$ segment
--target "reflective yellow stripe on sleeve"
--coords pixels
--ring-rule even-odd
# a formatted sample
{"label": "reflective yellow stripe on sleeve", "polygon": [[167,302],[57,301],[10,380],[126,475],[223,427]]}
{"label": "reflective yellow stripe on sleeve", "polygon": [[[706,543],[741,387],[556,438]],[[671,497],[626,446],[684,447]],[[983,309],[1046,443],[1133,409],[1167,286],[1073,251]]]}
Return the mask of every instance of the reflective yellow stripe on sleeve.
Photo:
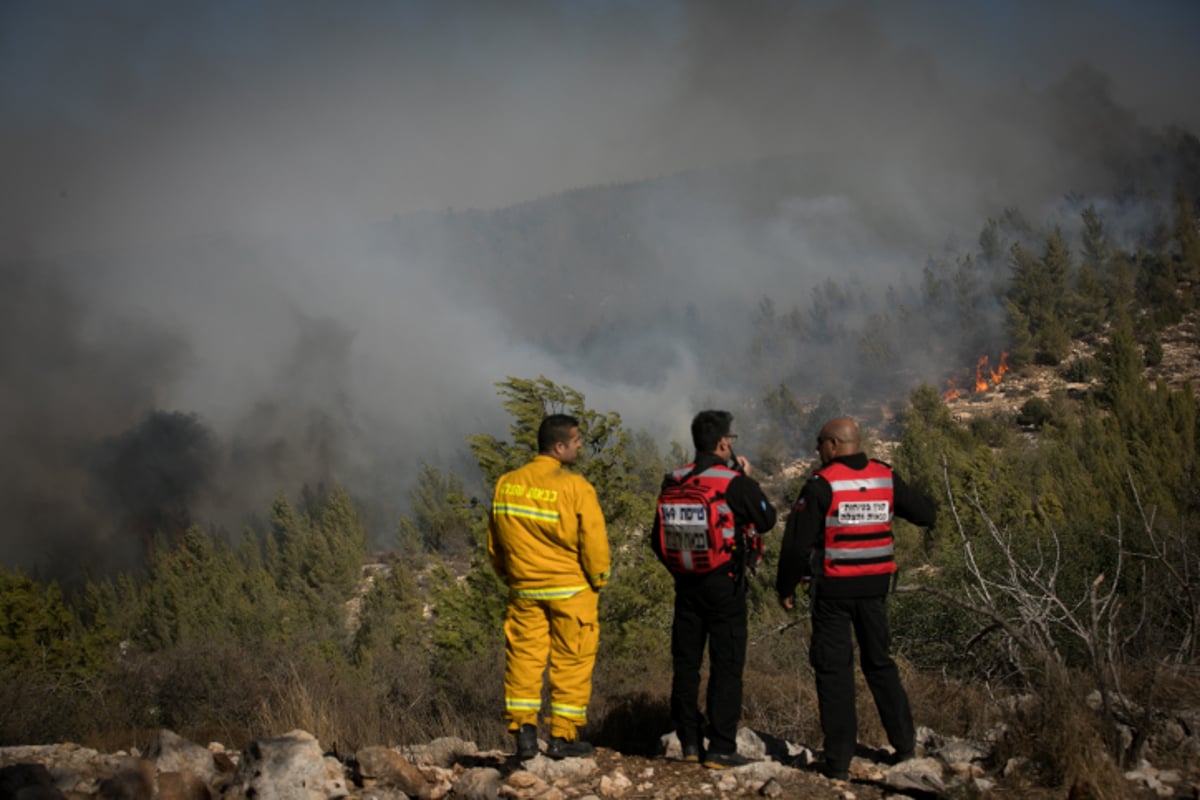
{"label": "reflective yellow stripe on sleeve", "polygon": [[549,521],[557,523],[560,519],[560,513],[554,509],[546,509],[533,506],[521,505],[513,503],[498,503],[493,505],[493,513],[497,515]]}

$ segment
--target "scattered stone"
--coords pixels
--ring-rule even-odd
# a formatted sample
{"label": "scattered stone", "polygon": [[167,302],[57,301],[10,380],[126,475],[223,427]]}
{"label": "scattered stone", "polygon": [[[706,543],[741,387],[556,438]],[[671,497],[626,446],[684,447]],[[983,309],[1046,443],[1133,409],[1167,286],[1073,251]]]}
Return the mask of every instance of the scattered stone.
{"label": "scattered stone", "polygon": [[1165,797],[1173,797],[1176,793],[1172,785],[1181,781],[1181,775],[1175,770],[1158,770],[1143,759],[1134,770],[1127,771],[1124,775],[1126,779],[1152,791],[1158,796]]}
{"label": "scattered stone", "polygon": [[762,785],[758,792],[760,796],[770,798],[779,798],[784,796],[785,790],[781,784],[773,778]]}
{"label": "scattered stone", "polygon": [[518,771],[513,773],[499,789],[498,796],[515,800],[561,800],[565,797],[562,791],[552,786],[536,774],[526,771]]}
{"label": "scattered stone", "polygon": [[212,800],[213,796],[208,784],[195,774],[188,772],[160,772],[157,779],[158,791],[157,800]]}
{"label": "scattered stone", "polygon": [[947,764],[947,767],[951,773],[964,780],[972,779],[984,775],[984,769],[980,764],[956,762]]}
{"label": "scattered stone", "polygon": [[463,757],[474,756],[479,753],[478,747],[474,743],[455,737],[441,737],[427,744],[408,748],[404,751],[413,762],[417,763],[434,765],[442,767],[450,767]]}
{"label": "scattered stone", "polygon": [[237,772],[226,797],[230,800],[322,800],[347,796],[344,781],[339,788],[337,776],[331,781],[323,754],[315,737],[304,731],[293,731],[281,737],[258,739],[249,743],[242,754]]}
{"label": "scattered stone", "polygon": [[499,795],[502,775],[498,769],[490,768],[473,768],[465,771],[453,782],[451,793],[454,797],[463,800],[495,800]]}
{"label": "scattered stone", "polygon": [[1007,778],[1010,778],[1020,774],[1027,767],[1028,763],[1026,759],[1019,757],[1014,757],[1007,760],[1002,770],[1002,775]]}
{"label": "scattered stone", "polygon": [[153,800],[156,793],[156,776],[153,764],[141,759],[131,758],[125,761],[114,775],[100,782],[97,795],[105,800]]}
{"label": "scattered stone", "polygon": [[536,775],[546,781],[552,783],[562,780],[573,782],[593,775],[598,769],[595,759],[591,757],[575,757],[558,760],[551,759],[543,755],[539,755],[534,758],[524,762],[524,770]]}
{"label": "scattered stone", "polygon": [[602,797],[609,798],[619,798],[624,796],[633,785],[631,780],[621,771],[618,769],[611,774],[602,776],[599,783],[599,793]]}
{"label": "scattered stone", "polygon": [[364,785],[377,783],[398,788],[409,796],[418,797],[429,794],[429,783],[421,772],[398,751],[392,748],[376,746],[359,749],[355,757],[359,781]]}
{"label": "scattered stone", "polygon": [[159,772],[173,772],[190,774],[210,784],[220,771],[211,749],[192,742],[167,729],[161,729],[155,733],[146,752],[146,758],[153,762]]}
{"label": "scattered stone", "polygon": [[889,768],[884,772],[883,781],[887,786],[903,791],[916,790],[916,791],[941,793],[945,791],[945,783],[943,779],[943,768],[940,761],[927,757],[908,760]]}
{"label": "scattered stone", "polygon": [[981,743],[960,739],[949,739],[944,741],[937,750],[938,757],[949,764],[970,763],[986,759],[990,751],[988,747]]}

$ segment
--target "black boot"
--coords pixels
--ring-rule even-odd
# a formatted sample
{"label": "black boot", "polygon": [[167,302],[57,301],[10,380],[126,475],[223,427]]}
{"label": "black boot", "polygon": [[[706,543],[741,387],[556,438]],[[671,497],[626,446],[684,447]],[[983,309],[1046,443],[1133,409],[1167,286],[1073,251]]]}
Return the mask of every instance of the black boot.
{"label": "black boot", "polygon": [[561,759],[569,757],[584,757],[593,755],[593,748],[590,743],[578,739],[569,741],[560,737],[551,736],[545,755],[553,759]]}
{"label": "black boot", "polygon": [[705,756],[703,760],[703,765],[708,768],[717,770],[734,768],[744,766],[753,763],[753,760],[741,755],[736,751],[728,753],[716,752],[709,751]]}
{"label": "black boot", "polygon": [[528,724],[522,724],[516,732],[516,755],[521,760],[527,760],[539,755],[539,750],[536,725]]}
{"label": "black boot", "polygon": [[696,763],[701,761],[703,754],[703,750],[699,736],[695,731],[684,729],[677,732],[680,745],[681,755],[681,759],[686,762]]}

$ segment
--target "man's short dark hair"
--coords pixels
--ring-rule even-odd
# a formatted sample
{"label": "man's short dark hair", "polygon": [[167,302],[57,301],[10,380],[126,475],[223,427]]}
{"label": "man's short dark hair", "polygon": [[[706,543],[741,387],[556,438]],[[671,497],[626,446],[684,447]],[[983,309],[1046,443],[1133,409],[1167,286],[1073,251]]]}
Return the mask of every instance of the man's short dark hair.
{"label": "man's short dark hair", "polygon": [[722,438],[730,434],[733,416],[730,412],[719,410],[706,410],[697,414],[694,418],[691,425],[691,432],[694,446],[697,453],[714,453]]}
{"label": "man's short dark hair", "polygon": [[552,453],[555,443],[569,444],[571,437],[571,429],[579,426],[578,420],[574,416],[563,414],[553,414],[544,418],[539,427],[537,438],[539,453]]}

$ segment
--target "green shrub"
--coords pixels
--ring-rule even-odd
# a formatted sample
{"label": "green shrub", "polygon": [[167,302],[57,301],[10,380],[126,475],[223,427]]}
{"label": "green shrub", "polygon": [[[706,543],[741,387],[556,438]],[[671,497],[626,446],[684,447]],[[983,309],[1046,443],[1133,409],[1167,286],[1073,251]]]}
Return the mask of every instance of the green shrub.
{"label": "green shrub", "polygon": [[1051,406],[1045,399],[1035,396],[1026,401],[1021,407],[1016,418],[1017,424],[1040,428],[1053,419],[1053,414]]}
{"label": "green shrub", "polygon": [[1155,367],[1161,365],[1164,357],[1164,350],[1162,340],[1156,330],[1153,334],[1148,337],[1143,346],[1143,353],[1146,366],[1151,367]]}
{"label": "green shrub", "polygon": [[1064,380],[1075,383],[1087,383],[1100,377],[1100,368],[1098,363],[1094,358],[1082,356],[1072,359],[1059,371]]}

